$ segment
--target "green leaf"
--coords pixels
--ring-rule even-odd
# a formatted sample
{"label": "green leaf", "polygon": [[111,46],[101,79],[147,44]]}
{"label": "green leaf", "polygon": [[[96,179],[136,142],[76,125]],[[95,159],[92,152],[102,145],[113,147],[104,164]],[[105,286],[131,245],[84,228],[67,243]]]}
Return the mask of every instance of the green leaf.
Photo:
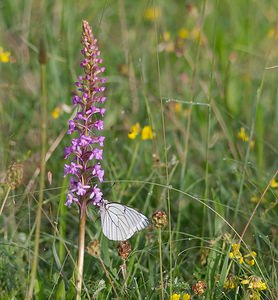
{"label": "green leaf", "polygon": [[64,280],[61,280],[56,291],[55,295],[56,295],[55,299],[63,300],[66,299],[66,295],[65,286]]}

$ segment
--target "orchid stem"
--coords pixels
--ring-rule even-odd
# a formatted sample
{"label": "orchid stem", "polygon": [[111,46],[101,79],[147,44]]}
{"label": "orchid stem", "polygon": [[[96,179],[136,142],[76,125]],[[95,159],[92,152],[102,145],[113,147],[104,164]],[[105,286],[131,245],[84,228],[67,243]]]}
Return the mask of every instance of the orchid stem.
{"label": "orchid stem", "polygon": [[85,242],[85,237],[86,217],[86,201],[83,201],[81,205],[80,212],[79,236],[78,251],[78,255],[76,284],[76,300],[81,300],[81,295],[83,279],[84,260]]}

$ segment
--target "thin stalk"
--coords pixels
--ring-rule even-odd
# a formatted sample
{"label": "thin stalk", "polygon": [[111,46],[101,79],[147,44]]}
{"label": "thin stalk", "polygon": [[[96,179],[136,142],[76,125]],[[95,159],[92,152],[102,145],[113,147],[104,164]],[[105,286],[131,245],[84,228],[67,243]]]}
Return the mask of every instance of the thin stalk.
{"label": "thin stalk", "polygon": [[127,280],[126,271],[127,267],[126,266],[126,261],[124,258],[123,263],[121,267],[123,277],[124,281],[124,291],[127,292],[127,282],[126,278]]}
{"label": "thin stalk", "polygon": [[[216,39],[216,22],[215,20],[214,27],[214,33],[213,52],[211,65],[210,80],[210,85],[208,99],[208,113],[207,128],[206,149],[206,154],[205,175],[205,183],[204,196],[204,200],[205,204],[207,203],[207,199],[209,190],[209,156],[208,158],[209,150],[210,132],[211,108],[210,103],[211,103],[213,84],[213,73],[215,61],[215,57]],[[206,222],[207,212],[207,208],[204,204],[203,209],[201,236],[203,237],[205,236]],[[204,250],[204,239],[201,239],[200,252],[201,256],[203,254]],[[218,8],[218,1],[216,1],[216,5]]]}
{"label": "thin stalk", "polygon": [[30,282],[28,292],[27,299],[32,299],[34,287],[36,279],[38,262],[39,250],[40,236],[41,222],[42,208],[44,193],[45,171],[45,159],[47,148],[47,130],[46,132],[47,124],[47,104],[46,81],[46,65],[41,63],[41,80],[42,94],[41,101],[42,99],[41,122],[41,141],[42,145],[41,154],[40,171],[39,192],[38,205],[36,215],[36,226],[34,246],[33,261],[32,260],[31,275]]}
{"label": "thin stalk", "polygon": [[132,170],[134,169],[135,163],[137,158],[138,158],[139,142],[137,142],[135,146],[135,150],[134,148],[133,153],[132,159],[127,173],[127,178],[130,178]]}
{"label": "thin stalk", "polygon": [[264,120],[265,120],[264,116],[263,105],[261,101],[258,104],[257,112],[256,125],[255,124],[256,132],[256,137],[257,141],[256,142],[257,154],[258,174],[264,174],[265,172],[265,164],[264,157],[265,159],[264,148]]}
{"label": "thin stalk", "polygon": [[[133,171],[136,161],[138,157],[139,143],[138,141],[135,146],[135,150],[134,148],[133,153],[130,165],[129,164],[129,168],[127,172],[127,178],[130,178],[131,172]],[[120,194],[119,199],[120,200],[121,200],[126,190],[127,186],[128,185],[124,185]]]}
{"label": "thin stalk", "polygon": [[[200,32],[197,44],[196,55],[194,61],[193,69],[192,74],[192,78],[190,88],[190,109],[187,117],[186,130],[184,146],[184,156],[182,161],[181,170],[181,189],[185,188],[184,187],[185,177],[187,165],[188,155],[190,136],[191,127],[192,115],[192,106],[195,101],[194,95],[195,91],[195,86],[196,82],[198,65],[200,53],[201,43],[201,35],[202,31],[200,29]],[[201,19],[204,23],[204,17],[206,5],[206,0],[204,0],[203,3],[201,15]]]}
{"label": "thin stalk", "polygon": [[2,204],[0,211],[0,217],[1,215],[3,210],[6,202],[9,194],[11,190],[11,189],[9,186],[8,189]]}
{"label": "thin stalk", "polygon": [[[249,160],[250,152],[250,143],[248,143],[246,152],[243,166],[241,174],[239,191],[236,204],[234,216],[234,219],[237,220],[237,217],[239,209],[241,203],[241,199],[243,192],[244,185],[246,176],[247,176],[247,168]],[[261,101],[262,89],[263,91],[265,77],[265,73],[263,73],[263,75],[260,86],[257,91],[255,107],[254,106],[254,111],[252,115],[254,116],[252,119],[250,128],[250,132],[248,140],[251,141],[253,138],[255,129],[255,125],[258,117],[258,107]]]}
{"label": "thin stalk", "polygon": [[[173,256],[172,234],[171,211],[170,189],[168,188],[170,184],[168,165],[167,145],[166,134],[165,118],[164,113],[164,108],[162,94],[161,80],[160,69],[160,64],[159,55],[157,51],[156,54],[157,66],[158,76],[159,88],[160,102],[161,118],[163,137],[164,158],[165,164],[166,181],[167,191],[167,205],[169,233],[169,241],[168,239],[169,245],[169,285],[170,295],[172,294],[173,286],[173,259],[172,254]],[[156,36],[156,42],[158,45],[158,38],[157,33]],[[158,32],[157,27],[156,29],[156,33]]]}
{"label": "thin stalk", "polygon": [[260,197],[260,198],[252,212],[250,217],[247,223],[244,228],[239,240],[238,245],[240,245],[243,240],[243,238],[254,216],[257,210],[257,209],[261,203],[263,199],[271,184],[271,181],[275,179],[278,173],[278,171],[277,169],[275,173],[272,177],[267,186]]}
{"label": "thin stalk", "polygon": [[[208,113],[207,130],[206,152],[206,156],[205,173],[205,181],[204,200],[205,205],[207,203],[207,201],[209,185],[208,179],[209,171],[209,162],[208,164],[209,156],[208,158],[209,147],[210,127],[211,126],[210,124],[211,110],[209,105],[208,109]],[[203,205],[202,219],[201,236],[204,237],[205,235],[205,230],[207,226],[206,227],[207,206]],[[202,256],[204,249],[204,241],[205,240],[201,239],[200,251]]]}
{"label": "thin stalk", "polygon": [[105,273],[105,274],[109,281],[115,294],[117,299],[120,299],[115,287],[112,280],[106,267],[105,266],[105,265],[102,259],[101,258],[100,256],[99,259],[99,260],[102,267]]}
{"label": "thin stalk", "polygon": [[158,236],[159,250],[159,254],[160,270],[160,275],[161,287],[160,285],[161,289],[161,299],[163,300],[164,298],[164,288],[163,277],[163,273],[162,256],[162,241],[161,234],[161,230],[159,227],[158,232]]}
{"label": "thin stalk", "polygon": [[81,300],[81,295],[83,279],[84,260],[85,244],[85,237],[86,217],[86,201],[82,201],[80,212],[79,234],[78,251],[78,259],[76,273],[76,300]]}
{"label": "thin stalk", "polygon": [[68,182],[66,178],[64,178],[62,186],[60,199],[59,206],[59,215],[58,213],[57,219],[59,219],[59,258],[61,263],[63,263],[65,256],[65,245],[66,225],[66,217],[67,209],[66,211],[65,201],[64,197],[66,188]]}

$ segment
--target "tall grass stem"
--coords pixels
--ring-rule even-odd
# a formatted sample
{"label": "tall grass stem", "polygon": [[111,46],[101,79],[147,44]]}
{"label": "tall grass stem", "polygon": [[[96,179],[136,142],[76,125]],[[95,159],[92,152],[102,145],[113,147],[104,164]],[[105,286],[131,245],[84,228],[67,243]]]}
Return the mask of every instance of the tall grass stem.
{"label": "tall grass stem", "polygon": [[[168,162],[167,147],[166,132],[164,111],[164,107],[162,93],[161,85],[160,64],[159,55],[157,51],[156,54],[157,66],[158,74],[159,90],[160,100],[161,120],[162,124],[163,138],[164,158],[165,162],[166,184],[167,188],[170,184],[169,177]],[[173,284],[173,276],[172,271],[173,265],[173,261],[172,254],[173,256],[172,245],[172,235],[171,214],[171,210],[170,191],[168,187],[167,189],[167,203],[169,234],[169,271],[169,283],[170,295],[172,294]],[[156,33],[156,42],[158,45],[158,37]],[[158,32],[157,25],[156,27],[156,32]]]}
{"label": "tall grass stem", "polygon": [[163,275],[163,271],[162,254],[162,243],[161,230],[159,227],[158,231],[158,235],[159,251],[159,256],[160,272],[160,277],[161,285],[160,283],[161,293],[161,299],[163,300],[164,298],[164,288]]}
{"label": "tall grass stem", "polygon": [[[250,143],[248,143],[243,166],[241,174],[239,190],[236,206],[235,208],[234,219],[235,221],[237,218],[239,209],[241,201],[241,197],[243,193],[244,184],[246,176],[246,172],[249,161],[250,153]],[[258,117],[258,108],[261,102],[261,98],[262,92],[264,85],[265,73],[263,73],[263,75],[260,86],[257,91],[256,100],[254,110],[250,128],[250,133],[248,139],[250,142],[253,138],[255,129],[256,121]]]}
{"label": "tall grass stem", "polygon": [[47,124],[47,99],[46,76],[46,64],[41,64],[41,87],[42,91],[41,102],[41,139],[42,147],[41,152],[40,173],[39,188],[39,192],[38,205],[36,213],[36,225],[34,246],[34,250],[31,271],[30,280],[27,298],[28,300],[33,298],[33,292],[35,284],[37,272],[38,261],[39,251],[40,235],[41,223],[42,207],[44,194],[45,178],[45,159],[47,148],[47,130],[46,132]]}

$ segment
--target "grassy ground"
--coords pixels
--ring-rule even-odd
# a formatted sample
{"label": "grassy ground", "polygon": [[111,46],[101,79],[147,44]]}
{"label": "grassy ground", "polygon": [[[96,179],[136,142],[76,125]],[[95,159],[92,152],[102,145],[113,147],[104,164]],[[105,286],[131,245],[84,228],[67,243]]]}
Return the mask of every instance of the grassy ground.
{"label": "grassy ground", "polygon": [[[277,261],[278,233],[277,219],[278,113],[277,65],[278,57],[278,1],[239,0],[167,1],[9,1],[5,0],[0,3],[0,59],[0,112],[1,116],[0,141],[0,206],[0,299],[24,299],[28,290],[34,247],[37,207],[42,202],[38,271],[35,286],[36,299],[72,299],[74,294],[73,270],[77,254],[78,230],[78,211],[76,206],[67,209],[64,205],[68,183],[63,177],[64,147],[69,144],[70,137],[65,134],[72,111],[71,100],[75,82],[79,73],[81,28],[82,19],[89,22],[98,41],[106,69],[107,89],[104,159],[105,181],[102,186],[106,199],[120,202],[138,209],[150,218],[155,211],[162,210],[168,214],[168,225],[159,230],[151,226],[130,240],[132,251],[126,262],[126,279],[122,274],[123,260],[118,256],[117,243],[108,240],[102,235],[98,211],[93,207],[88,208],[88,220],[86,230],[86,244],[96,239],[100,241],[100,256],[85,255],[84,285],[82,299],[110,299],[117,298],[110,281],[121,299],[180,299],[221,299],[278,299]],[[43,151],[41,143],[42,123],[41,67],[38,61],[38,49],[41,38],[45,40],[49,62],[45,68],[47,100],[47,144]],[[135,123],[153,128],[153,139],[142,140],[140,132],[134,140],[128,137],[129,130]],[[46,150],[45,177],[39,184],[41,152]],[[208,288],[203,292],[196,284],[199,280]],[[15,181],[23,169],[23,180],[21,184]]]}

